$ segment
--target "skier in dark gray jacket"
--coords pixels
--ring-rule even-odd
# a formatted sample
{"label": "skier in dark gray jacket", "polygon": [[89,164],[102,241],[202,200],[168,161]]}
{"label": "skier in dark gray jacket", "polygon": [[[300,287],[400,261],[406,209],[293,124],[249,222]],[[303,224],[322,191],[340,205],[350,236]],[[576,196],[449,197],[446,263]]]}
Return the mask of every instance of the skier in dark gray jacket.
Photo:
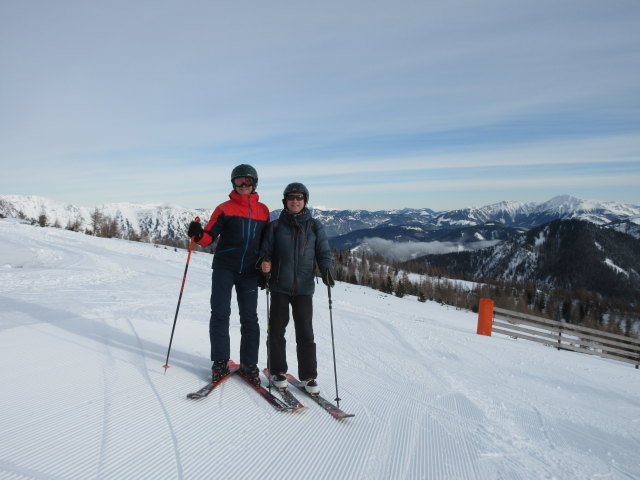
{"label": "skier in dark gray jacket", "polygon": [[315,288],[316,263],[320,270],[323,282],[331,288],[334,284],[331,272],[332,256],[326,233],[320,222],[312,218],[307,206],[309,198],[309,191],[302,183],[290,183],[285,189],[283,201],[284,208],[278,219],[269,224],[264,234],[261,251],[263,259],[261,266],[262,272],[269,275],[269,286],[272,296],[269,326],[269,366],[271,370],[271,380],[276,387],[283,388],[288,384],[284,375],[287,371],[285,330],[289,321],[289,304],[291,307],[296,333],[298,372],[299,379],[306,383],[306,388],[309,393],[318,394],[316,347],[314,339],[312,320],[313,313],[312,298]]}

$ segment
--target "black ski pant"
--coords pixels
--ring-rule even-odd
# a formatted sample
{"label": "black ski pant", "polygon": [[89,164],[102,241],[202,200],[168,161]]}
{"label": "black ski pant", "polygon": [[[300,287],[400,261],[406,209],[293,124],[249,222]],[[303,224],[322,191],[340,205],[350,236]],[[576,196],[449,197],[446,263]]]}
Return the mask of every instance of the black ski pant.
{"label": "black ski pant", "polygon": [[268,346],[270,357],[269,365],[273,373],[286,373],[288,369],[286,358],[286,341],[285,336],[286,328],[289,322],[289,305],[291,305],[292,314],[294,322],[297,348],[298,372],[299,379],[304,380],[315,379],[317,375],[316,345],[314,339],[312,320],[313,312],[312,295],[301,295],[291,296],[286,294],[274,292],[272,296],[272,302],[270,308],[270,316]]}

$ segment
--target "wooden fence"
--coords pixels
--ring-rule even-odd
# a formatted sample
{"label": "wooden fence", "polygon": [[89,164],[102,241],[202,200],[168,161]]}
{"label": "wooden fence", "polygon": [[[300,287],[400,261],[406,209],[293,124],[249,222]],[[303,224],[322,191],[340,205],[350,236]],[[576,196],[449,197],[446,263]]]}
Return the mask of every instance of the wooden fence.
{"label": "wooden fence", "polygon": [[520,338],[544,344],[562,350],[567,350],[589,354],[633,364],[637,370],[640,365],[640,339],[609,333],[594,329],[547,319],[535,316],[495,307],[491,331],[515,338]]}

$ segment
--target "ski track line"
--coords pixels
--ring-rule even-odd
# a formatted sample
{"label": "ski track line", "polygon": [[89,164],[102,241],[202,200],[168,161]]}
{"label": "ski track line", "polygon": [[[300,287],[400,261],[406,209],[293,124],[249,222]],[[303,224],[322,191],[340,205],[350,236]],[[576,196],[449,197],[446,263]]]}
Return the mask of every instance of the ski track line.
{"label": "ski track line", "polygon": [[495,430],[492,423],[488,424],[495,450],[503,453],[503,462],[505,466],[510,465],[513,472],[531,472],[526,478],[550,477],[567,478],[574,476],[568,473],[570,469],[564,454],[568,446],[562,446],[563,441],[559,442],[560,446],[553,449],[559,453],[554,457],[545,452],[530,449],[532,442],[544,438],[544,433],[540,431],[540,426],[536,413],[512,404],[507,411],[507,418],[511,419],[510,423],[511,427],[505,432],[504,427],[507,423],[501,420],[499,430]]}
{"label": "ski track line", "polygon": [[[481,351],[476,351],[478,350],[474,349],[475,353],[488,359],[490,358],[490,357]],[[456,342],[461,346],[468,347],[469,342]]]}
{"label": "ski track line", "polygon": [[111,341],[110,336],[106,335],[104,342],[104,352],[107,363],[102,365],[101,372],[102,370],[103,388],[104,396],[102,418],[102,426],[100,439],[99,454],[96,470],[97,474],[97,478],[103,478],[103,473],[105,458],[109,420],[111,417],[111,411],[109,398],[111,398],[110,392],[111,390],[111,386],[106,366],[114,363],[111,347]]}
{"label": "ski track line", "polygon": [[[538,412],[531,406],[521,406],[513,403],[507,410],[507,417],[511,420],[506,442],[500,447],[502,451],[509,452],[512,457],[521,459],[516,468],[523,470],[532,470],[534,464],[540,475],[564,477],[573,476],[569,473],[572,469],[564,453],[571,448],[560,435],[556,439],[549,451],[557,451],[556,455],[550,456],[548,451],[542,452],[529,449],[532,440],[543,440],[547,442],[548,435],[540,429],[544,426],[539,422]],[[571,456],[571,461],[575,460],[575,456]]]}
{"label": "ski track line", "polygon": [[[281,456],[277,455],[278,451],[288,450],[285,443],[290,436],[285,433],[292,424],[287,425],[287,420],[295,423],[298,412],[294,413],[276,411],[238,378],[234,383],[231,378],[219,387],[224,398],[222,405],[208,405],[213,408],[205,424],[199,426],[201,432],[197,444],[209,445],[209,451],[204,453],[212,458],[211,466],[201,463],[202,454],[190,452],[191,457],[198,458],[193,468],[187,463],[185,469],[186,478],[208,478],[212,474],[206,475],[209,470],[213,470],[219,478],[254,478],[257,472],[261,472],[261,478],[269,478],[266,466],[270,461],[280,462]],[[248,425],[242,420],[249,414],[256,419]],[[255,396],[261,403],[253,407],[254,399],[250,396]],[[217,388],[210,396],[220,394]],[[274,441],[277,441],[278,449],[273,449]],[[227,435],[230,431],[234,432],[232,436]],[[206,424],[211,424],[209,429]]]}
{"label": "ski track line", "polygon": [[[277,412],[275,413],[282,414],[286,414],[286,412]],[[259,402],[263,402],[263,400],[258,398]],[[324,415],[327,415],[323,412],[320,412]],[[269,408],[272,408],[270,407],[266,406]]]}
{"label": "ski track line", "polygon": [[233,427],[241,423],[242,415],[247,413],[242,411],[242,392],[231,384],[229,379],[203,400],[189,400],[184,397],[185,393],[181,391],[180,398],[177,391],[172,404],[172,411],[180,415],[176,432],[179,439],[184,439],[185,446],[181,451],[183,462],[183,471],[185,478],[212,478],[214,471],[216,477],[223,478],[226,471],[231,471],[237,459],[232,450],[228,436],[226,432],[233,431]]}
{"label": "ski track line", "polygon": [[394,456],[399,456],[404,460],[385,465],[379,474],[381,478],[411,478],[408,473],[415,458],[415,452],[414,452],[416,432],[414,425],[417,419],[412,417],[412,412],[408,405],[404,404],[399,408],[394,409],[396,420],[391,424],[391,428],[389,434],[389,445],[390,449],[389,453]]}
{"label": "ski track line", "polygon": [[[370,412],[374,415],[381,419],[387,416],[387,412],[380,408],[380,404],[384,404],[388,399],[381,397],[379,403],[373,398],[369,397],[364,400],[360,398],[360,405],[366,412]],[[352,355],[364,359],[366,364],[369,358],[373,363],[377,360],[371,352],[377,350],[369,345],[367,349],[360,349]],[[379,315],[368,314],[367,316],[377,324],[381,324],[386,328],[387,332],[392,334],[392,337],[396,337],[397,329],[380,319]],[[406,370],[412,370],[405,367],[401,369],[395,368],[392,364],[391,367],[385,366],[385,371],[393,370],[389,373],[394,377],[401,378],[407,375]],[[421,392],[419,386],[413,389],[415,392],[409,400],[416,401],[421,404],[428,404],[421,399],[424,397],[424,392]],[[386,393],[388,397],[389,390],[393,390],[392,383],[391,384],[383,378],[380,383],[383,388],[387,385],[391,385],[387,389]],[[418,475],[422,478],[422,473],[424,473],[424,466],[420,464],[416,464],[415,468]],[[403,428],[410,429],[413,427],[413,421],[405,417],[404,420],[408,424]],[[402,343],[418,354],[421,354],[412,345],[408,345],[407,342]],[[436,379],[437,381],[443,387],[446,383],[442,377]],[[395,477],[401,472],[388,472],[391,476]],[[413,383],[411,379],[405,378],[405,381],[410,384]],[[394,412],[394,416],[398,416],[398,406]],[[415,371],[419,372],[423,370],[416,366]],[[400,361],[396,363],[404,365],[404,361]],[[357,386],[354,387],[357,391]],[[362,316],[362,312],[359,314]],[[469,460],[467,463],[471,463]]]}
{"label": "ski track line", "polygon": [[145,351],[140,338],[131,320],[127,318],[126,320],[135,337],[139,349],[138,351],[140,358],[139,369],[153,393],[162,412],[171,438],[175,459],[175,466],[177,470],[177,479],[183,479],[183,471],[178,442],[171,420],[170,414],[165,405],[162,398],[150,377],[148,371]]}
{"label": "ski track line", "polygon": [[[399,351],[408,351],[414,353],[405,358],[387,365],[380,366],[386,370],[392,369],[396,376],[401,378],[409,376],[407,372],[412,372],[412,382],[424,380],[435,380],[439,382],[438,387],[443,387],[447,384],[435,374],[435,370],[422,368],[430,363],[428,359],[431,354],[432,345],[427,341],[425,333],[410,336],[415,342],[419,336],[426,338],[419,349],[407,340],[390,319],[381,319],[379,314],[361,312],[354,320],[367,325],[368,329],[379,326],[382,330],[372,337],[381,339],[378,345],[363,345],[353,356],[358,358],[367,365],[375,365],[379,362],[378,349],[390,349],[395,343],[401,347]],[[385,330],[390,336],[384,335]],[[401,369],[396,365],[402,365]]]}
{"label": "ski track line", "polygon": [[[455,395],[447,395],[439,399],[449,405],[444,409],[450,411],[451,415],[437,415],[441,412],[427,410],[422,413],[425,417],[423,424],[423,435],[422,443],[430,448],[434,448],[447,458],[458,458],[453,463],[458,472],[452,471],[450,466],[448,470],[443,468],[434,471],[438,478],[479,478],[477,461],[478,457],[478,445],[464,435],[464,424],[456,413],[460,414]],[[433,435],[433,431],[440,431],[440,435]],[[438,466],[438,460],[434,457],[433,461]]]}
{"label": "ski track line", "polygon": [[[487,417],[485,412],[493,412],[491,407],[480,408],[468,395],[469,388],[458,381],[453,376],[449,374],[450,392],[440,399],[444,407],[444,411],[448,410],[451,414],[438,417],[442,427],[454,437],[458,436],[463,439],[464,449],[469,456],[473,456],[474,447],[469,442],[469,435],[463,435],[464,431],[470,422],[475,425],[479,436],[478,445],[475,449],[475,457],[479,456],[483,450],[509,451],[508,446],[503,445],[504,441],[500,440],[494,449],[486,441],[495,441],[502,437],[490,434],[493,421],[492,416]],[[497,435],[504,435],[503,431]],[[484,426],[488,423],[489,429]],[[513,434],[508,437],[513,438]]]}
{"label": "ski track line", "polygon": [[[423,455],[423,442],[415,448],[411,447],[417,440],[420,431],[424,431],[424,425],[420,426],[424,410],[423,405],[414,403],[411,399],[395,394],[396,390],[392,389],[382,392],[378,389],[371,389],[364,398],[360,398],[360,405],[367,408],[375,418],[368,422],[372,433],[365,438],[371,438],[372,442],[368,449],[360,454],[367,459],[364,463],[366,468],[354,478],[425,478],[420,472],[418,476],[410,476],[408,471],[424,472],[426,467],[421,459]],[[391,470],[385,470],[383,459],[391,455],[400,460],[393,463]],[[363,389],[354,384],[354,390],[366,392],[365,387],[367,383],[363,380]],[[358,422],[358,429],[362,427]]]}
{"label": "ski track line", "polygon": [[[375,408],[381,405],[384,399],[381,395],[369,395],[366,388],[369,384],[357,377],[349,380],[351,386],[352,393],[348,396],[346,401],[343,399],[341,406],[344,410],[348,410],[352,413],[356,413],[359,422],[364,421],[370,424],[376,421],[387,421],[379,412],[381,408]],[[350,406],[345,408],[345,403]]]}
{"label": "ski track line", "polygon": [[[458,429],[439,420],[433,422],[429,422],[425,441],[425,445],[429,445],[426,469],[427,473],[425,478],[453,478],[457,479],[476,478],[480,477],[473,473],[473,467],[466,458],[469,457],[468,446],[460,444],[459,439],[455,435]],[[450,459],[442,463],[442,459]]]}
{"label": "ski track line", "polygon": [[99,418],[86,419],[91,414],[84,409],[78,409],[77,420],[69,425],[69,415],[59,415],[51,419],[45,424],[41,425],[36,434],[32,435],[26,432],[22,435],[12,435],[11,444],[8,448],[2,447],[5,456],[11,459],[13,465],[29,464],[29,469],[45,472],[49,475],[65,478],[81,478],[87,476],[87,469],[93,468],[93,462],[87,459],[93,458],[91,445],[96,436],[96,427],[99,427]]}
{"label": "ski track line", "polygon": [[128,382],[118,391],[112,391],[110,410],[111,414],[106,427],[106,437],[103,442],[98,438],[96,443],[103,446],[100,453],[102,465],[101,478],[125,478],[131,470],[142,469],[146,472],[141,477],[157,476],[161,473],[175,478],[175,465],[167,454],[167,435],[149,435],[149,425],[156,427],[158,414],[156,409],[144,407],[155,400],[153,393],[138,383],[131,372],[136,369],[133,365],[120,363],[112,368],[110,373],[114,380],[128,378]]}
{"label": "ski track line", "polygon": [[[514,455],[522,457],[524,446],[533,440],[548,446],[540,459],[533,462],[539,465],[539,470],[547,475],[556,475],[560,472],[565,472],[569,469],[559,452],[572,447],[559,433],[559,428],[549,429],[545,424],[541,413],[534,401],[529,405],[511,405],[507,411],[511,422],[510,434],[505,438],[512,441],[511,445],[504,443],[498,448],[505,452],[514,451]],[[499,415],[500,408],[483,398],[482,403],[491,423],[504,424],[504,418]],[[474,382],[461,383],[452,378],[452,382],[460,392],[470,393],[478,401],[477,395],[472,390]],[[592,450],[597,452],[602,443],[601,438],[597,440],[599,435],[594,435]],[[538,452],[527,452],[523,458],[535,459],[539,456]],[[521,470],[531,470],[531,466],[523,465],[516,463]],[[573,442],[577,444],[584,443],[585,439],[584,435],[578,435],[581,440]],[[558,455],[550,455],[553,460],[549,465],[549,453],[554,451],[558,451]],[[577,465],[569,470],[576,471],[581,471]],[[583,452],[584,448],[578,447],[575,452]],[[628,451],[637,451],[637,444]],[[582,420],[583,425],[589,423]],[[605,463],[609,459],[602,459]],[[621,443],[616,438],[617,444]]]}
{"label": "ski track line", "polygon": [[19,467],[13,464],[13,462],[7,462],[0,460],[0,478],[3,480],[32,480],[36,479],[57,480],[69,480],[62,477],[42,473],[44,472],[37,471],[32,468]]}
{"label": "ski track line", "polygon": [[[603,433],[599,428],[583,424],[577,424],[569,420],[559,423],[556,429],[565,449],[570,449],[581,453],[583,458],[593,461],[594,458],[598,460],[599,464],[608,468],[624,469],[630,472],[637,471],[638,457],[637,442],[631,438],[625,438],[626,442],[622,442],[612,434]],[[612,441],[616,442],[616,450],[607,448],[603,450],[602,445],[613,445]],[[579,471],[580,465],[575,465],[574,470]],[[626,473],[626,475],[634,476],[634,474]]]}
{"label": "ski track line", "polygon": [[[335,452],[330,457],[339,464],[342,458],[348,459],[358,452],[350,452],[349,441],[344,436],[344,427],[349,425],[333,419],[302,392],[293,393],[308,406],[305,410],[294,412],[280,412],[275,410],[246,386],[242,380],[238,379],[231,385],[232,378],[224,384],[229,384],[229,388],[239,389],[242,399],[235,399],[241,403],[235,409],[246,413],[257,407],[261,413],[257,415],[254,424],[238,431],[230,444],[225,446],[233,451],[242,451],[247,449],[247,438],[256,437],[259,446],[249,450],[261,452],[254,458],[249,458],[247,463],[243,465],[235,461],[230,465],[231,469],[225,472],[223,466],[217,465],[218,474],[225,473],[225,478],[252,478],[258,470],[262,478],[298,478],[298,474],[292,476],[290,467],[283,469],[278,451],[286,451],[298,458],[308,458],[309,462],[305,462],[305,470],[316,473],[305,474],[305,478],[335,478],[344,474],[344,469],[336,469],[332,462],[323,457],[317,458],[316,451],[320,444],[325,448],[332,445]],[[301,431],[307,428],[314,430],[314,436],[292,436],[288,433],[293,429]],[[270,447],[278,444],[277,452]],[[318,461],[317,465],[313,466],[312,461]],[[219,455],[225,457],[224,450]],[[257,401],[255,407],[250,406]]]}
{"label": "ski track line", "polygon": [[[465,396],[450,389],[454,393],[446,393],[442,396],[434,398],[432,392],[430,400],[426,392],[422,393],[422,401],[411,400],[413,404],[432,419],[429,423],[437,422],[453,439],[459,437],[464,439],[461,445],[460,442],[455,452],[460,459],[459,464],[469,470],[468,475],[479,475],[478,462],[484,441],[487,431],[483,426],[485,422],[483,411]],[[464,430],[469,428],[469,424],[475,424],[477,434],[472,433],[471,438],[466,438],[463,434]],[[431,445],[434,440],[425,440],[427,445]],[[475,436],[479,438],[474,440]]]}

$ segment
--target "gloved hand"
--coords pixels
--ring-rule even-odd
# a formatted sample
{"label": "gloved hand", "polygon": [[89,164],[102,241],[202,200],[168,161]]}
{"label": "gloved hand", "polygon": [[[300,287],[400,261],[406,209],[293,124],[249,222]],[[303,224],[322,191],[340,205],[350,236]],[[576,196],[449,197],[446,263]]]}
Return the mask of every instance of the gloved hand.
{"label": "gloved hand", "polygon": [[197,243],[202,238],[204,231],[201,224],[199,222],[193,221],[192,221],[189,226],[188,231],[188,236],[191,237],[195,237],[194,239]]}
{"label": "gloved hand", "polygon": [[267,287],[269,279],[269,274],[264,274],[260,273],[258,276],[258,280],[257,284],[260,289],[263,290]]}
{"label": "gloved hand", "polygon": [[334,287],[335,283],[330,270],[328,269],[322,273],[322,280],[324,284],[330,287]]}

